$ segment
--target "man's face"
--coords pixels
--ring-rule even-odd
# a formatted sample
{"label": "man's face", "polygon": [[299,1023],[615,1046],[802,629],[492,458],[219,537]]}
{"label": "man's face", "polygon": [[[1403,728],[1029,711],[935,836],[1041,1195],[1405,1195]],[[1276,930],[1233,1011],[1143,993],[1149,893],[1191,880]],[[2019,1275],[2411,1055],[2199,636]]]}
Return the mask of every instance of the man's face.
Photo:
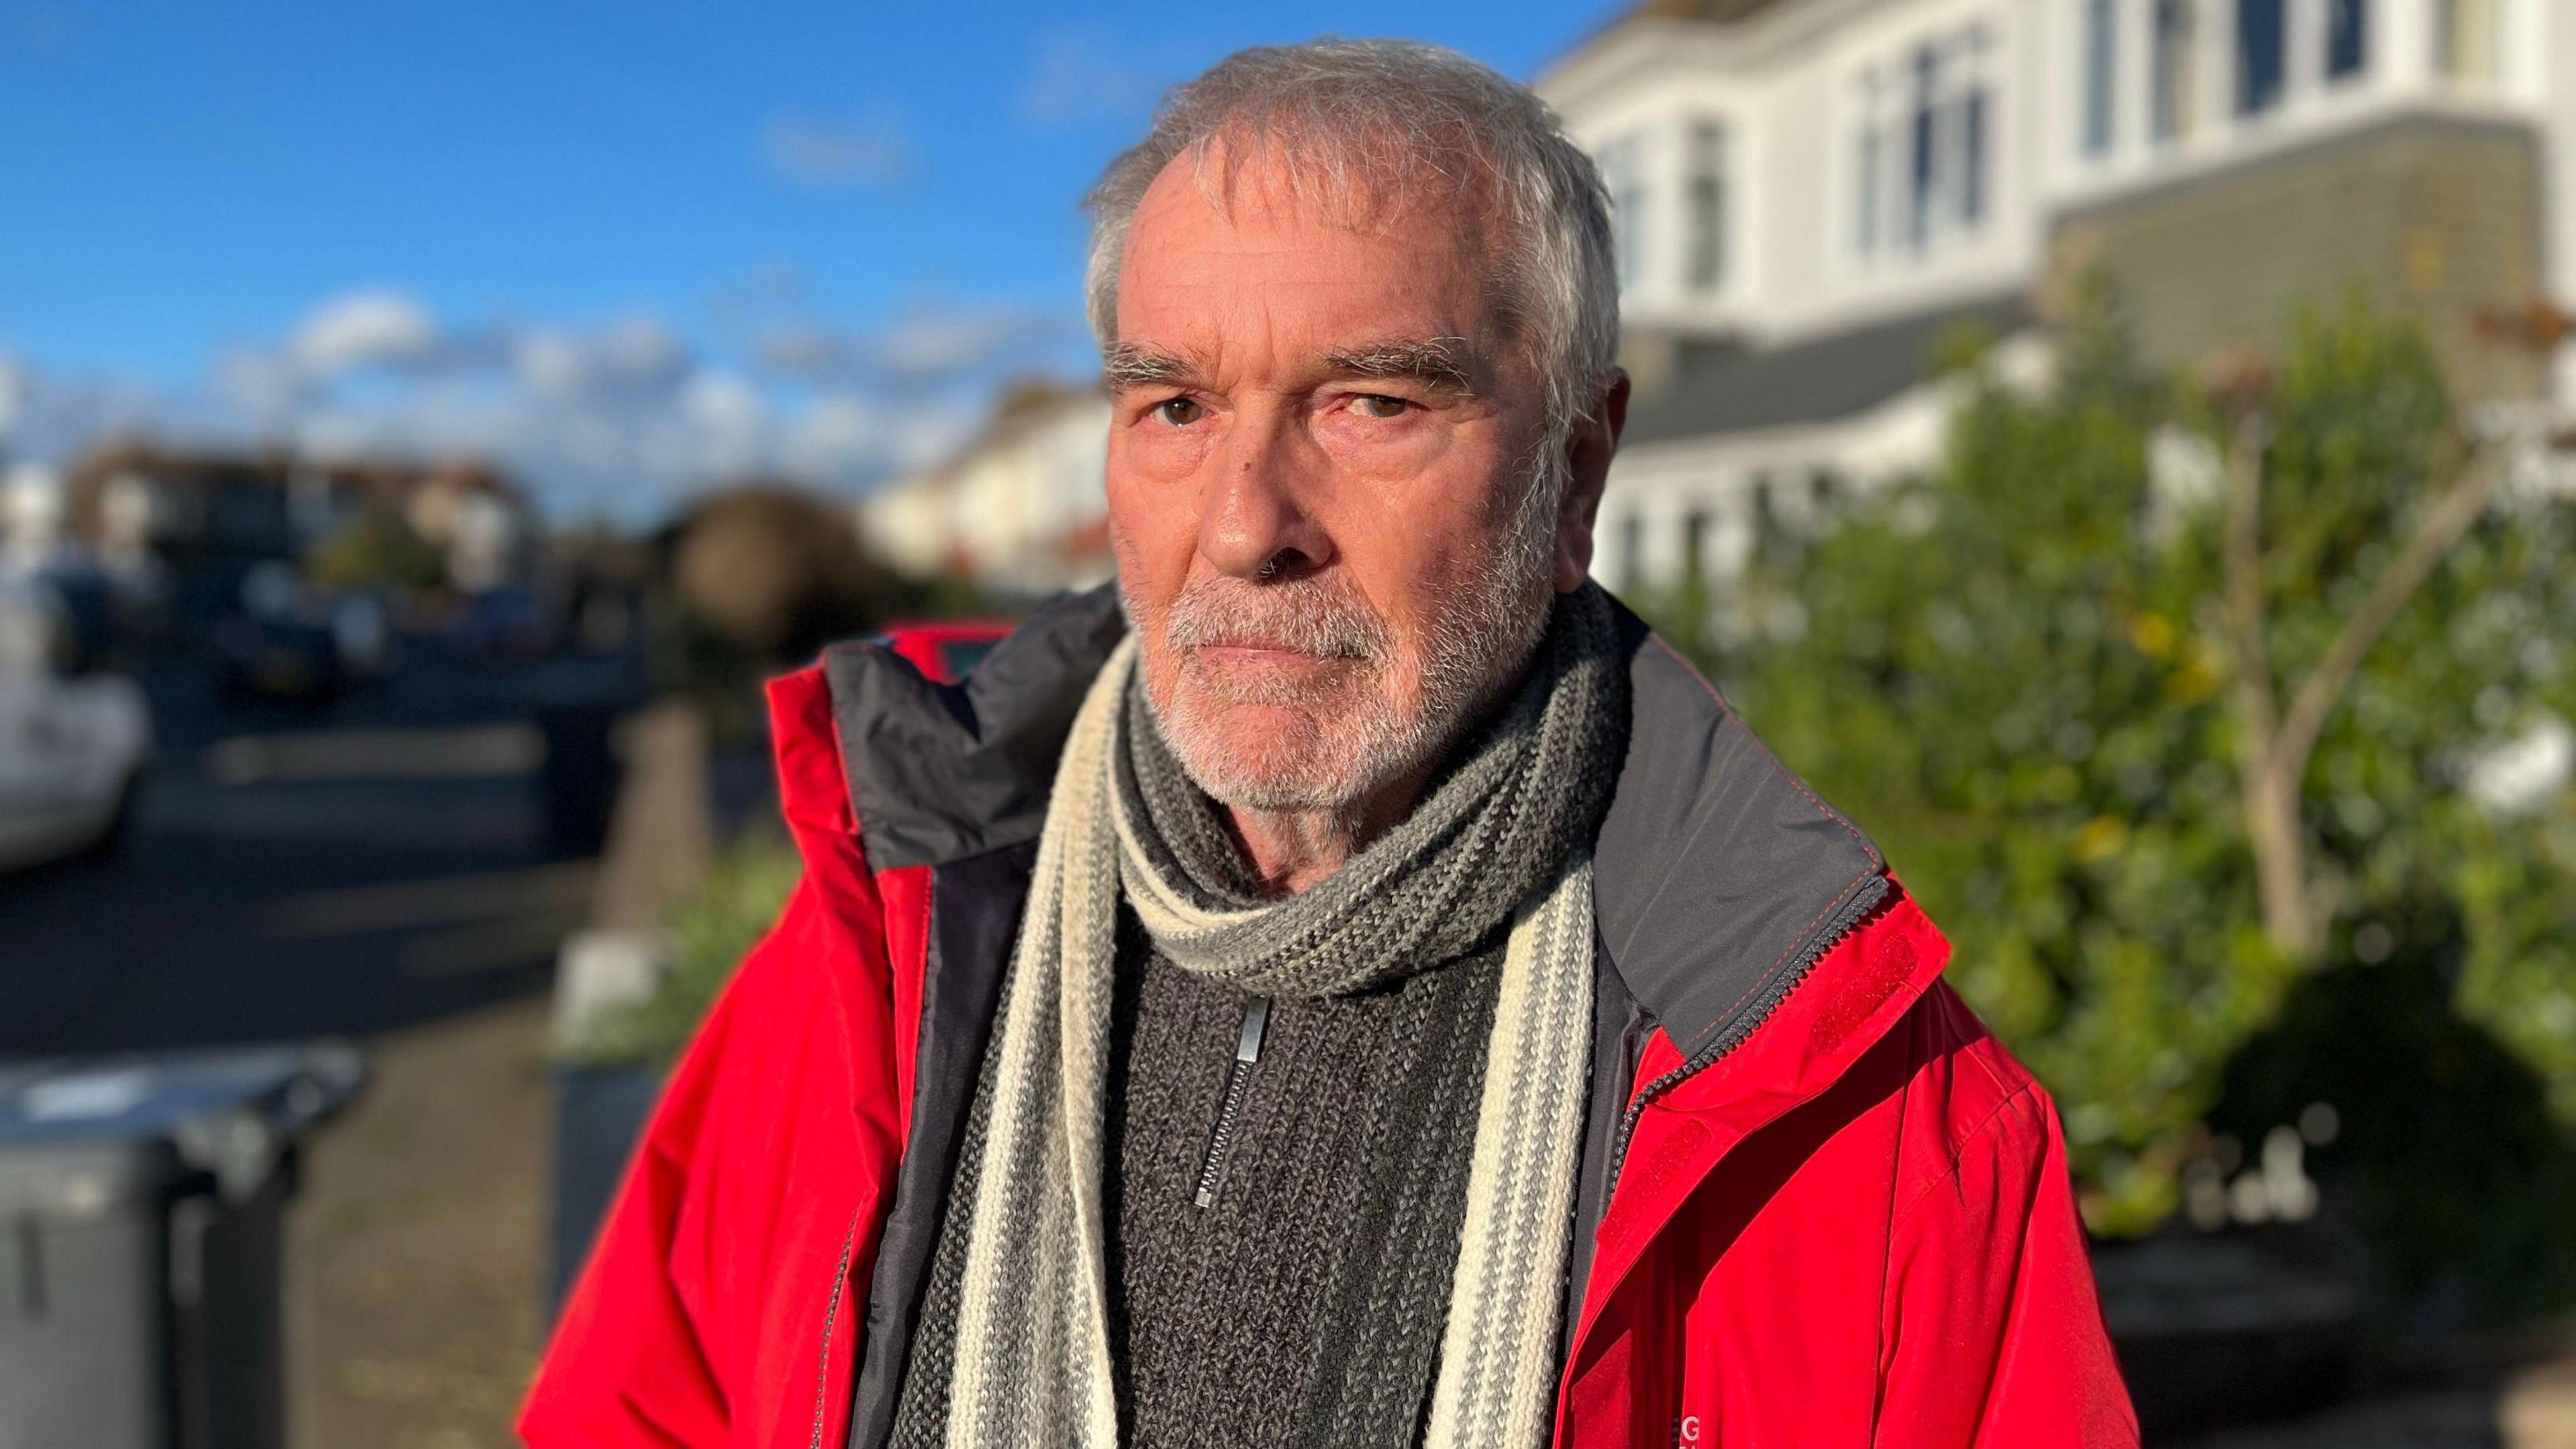
{"label": "man's face", "polygon": [[[1530,510],[1532,482],[1549,469],[1541,380],[1497,318],[1487,253],[1456,219],[1471,207],[1440,203],[1335,214],[1292,199],[1279,171],[1245,165],[1224,208],[1207,197],[1185,157],[1157,178],[1132,220],[1120,270],[1107,475],[1111,535],[1155,713],[1181,760],[1216,799],[1255,809],[1341,809],[1425,766],[1518,667],[1545,621],[1551,578],[1568,572],[1552,486]],[[1580,553],[1588,558],[1589,507],[1582,508]]]}

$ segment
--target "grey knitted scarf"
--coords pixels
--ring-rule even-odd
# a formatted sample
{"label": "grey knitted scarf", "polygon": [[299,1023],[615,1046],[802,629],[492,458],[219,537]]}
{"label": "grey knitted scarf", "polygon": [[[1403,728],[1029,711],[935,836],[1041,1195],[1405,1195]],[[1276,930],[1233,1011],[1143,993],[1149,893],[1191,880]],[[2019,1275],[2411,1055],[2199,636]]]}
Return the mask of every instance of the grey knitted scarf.
{"label": "grey knitted scarf", "polygon": [[1181,967],[1265,996],[1350,992],[1455,958],[1510,921],[1426,1440],[1433,1449],[1524,1449],[1547,1442],[1552,1420],[1556,1330],[1588,1066],[1592,987],[1589,849],[1624,743],[1628,712],[1606,596],[1589,586],[1561,598],[1526,682],[1470,741],[1409,817],[1311,890],[1275,903],[1246,905],[1227,883],[1194,878],[1161,833],[1217,827],[1139,778],[1132,751],[1135,643],[1121,644],[1086,697],[1063,752],[990,1057],[949,1384],[948,1445],[1057,1444],[1113,1449],[1120,1441],[1109,1351],[1102,1223],[1102,1101],[1118,901],[1124,895],[1163,953]]}

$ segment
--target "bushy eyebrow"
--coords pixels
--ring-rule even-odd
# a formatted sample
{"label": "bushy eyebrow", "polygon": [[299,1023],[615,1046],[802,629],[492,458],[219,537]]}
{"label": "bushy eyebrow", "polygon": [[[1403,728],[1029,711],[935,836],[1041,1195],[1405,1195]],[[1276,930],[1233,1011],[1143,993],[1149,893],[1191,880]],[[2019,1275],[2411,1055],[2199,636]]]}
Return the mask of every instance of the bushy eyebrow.
{"label": "bushy eyebrow", "polygon": [[1145,388],[1196,383],[1202,372],[1196,363],[1176,354],[1145,348],[1133,343],[1121,342],[1111,346],[1103,356],[1104,383],[1113,394]]}
{"label": "bushy eyebrow", "polygon": [[1469,342],[1461,337],[1387,339],[1326,353],[1322,362],[1333,375],[1349,378],[1407,380],[1438,391],[1469,395],[1476,391],[1474,357]]}
{"label": "bushy eyebrow", "polygon": [[[1457,337],[1393,338],[1328,351],[1320,361],[1329,376],[1353,379],[1408,380],[1433,390],[1471,397],[1476,392],[1474,356],[1466,339]],[[1204,379],[1203,368],[1188,357],[1127,342],[1113,344],[1103,356],[1103,380],[1112,394],[1148,388],[1197,385]]]}

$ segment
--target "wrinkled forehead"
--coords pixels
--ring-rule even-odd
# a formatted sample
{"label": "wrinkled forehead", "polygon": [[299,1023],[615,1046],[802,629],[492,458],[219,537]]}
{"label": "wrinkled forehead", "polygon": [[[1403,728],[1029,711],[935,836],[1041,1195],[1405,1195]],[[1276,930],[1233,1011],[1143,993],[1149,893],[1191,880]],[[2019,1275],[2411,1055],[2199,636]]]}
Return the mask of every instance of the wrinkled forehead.
{"label": "wrinkled forehead", "polygon": [[1447,329],[1501,350],[1516,336],[1516,315],[1496,239],[1506,231],[1480,164],[1465,154],[1345,140],[1305,142],[1249,130],[1225,133],[1175,156],[1147,189],[1130,224],[1121,260],[1119,342],[1129,342],[1133,318],[1164,311],[1156,294],[1177,287],[1249,286],[1273,271],[1312,273],[1318,303],[1336,311],[1411,301],[1440,307]]}

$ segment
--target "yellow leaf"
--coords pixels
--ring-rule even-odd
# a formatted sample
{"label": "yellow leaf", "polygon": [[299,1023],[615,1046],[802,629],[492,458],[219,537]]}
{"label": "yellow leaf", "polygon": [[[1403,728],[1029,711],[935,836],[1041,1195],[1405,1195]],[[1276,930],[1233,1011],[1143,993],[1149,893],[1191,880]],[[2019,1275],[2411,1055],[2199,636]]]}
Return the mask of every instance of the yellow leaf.
{"label": "yellow leaf", "polygon": [[2101,815],[2087,821],[2077,832],[2071,850],[2079,862],[2094,863],[2117,853],[2127,844],[2129,829],[2125,821],[2115,816]]}
{"label": "yellow leaf", "polygon": [[2170,656],[2177,635],[2172,624],[2161,615],[2149,610],[2133,615],[2129,621],[2129,637],[2134,646],[2149,658],[2162,660]]}

